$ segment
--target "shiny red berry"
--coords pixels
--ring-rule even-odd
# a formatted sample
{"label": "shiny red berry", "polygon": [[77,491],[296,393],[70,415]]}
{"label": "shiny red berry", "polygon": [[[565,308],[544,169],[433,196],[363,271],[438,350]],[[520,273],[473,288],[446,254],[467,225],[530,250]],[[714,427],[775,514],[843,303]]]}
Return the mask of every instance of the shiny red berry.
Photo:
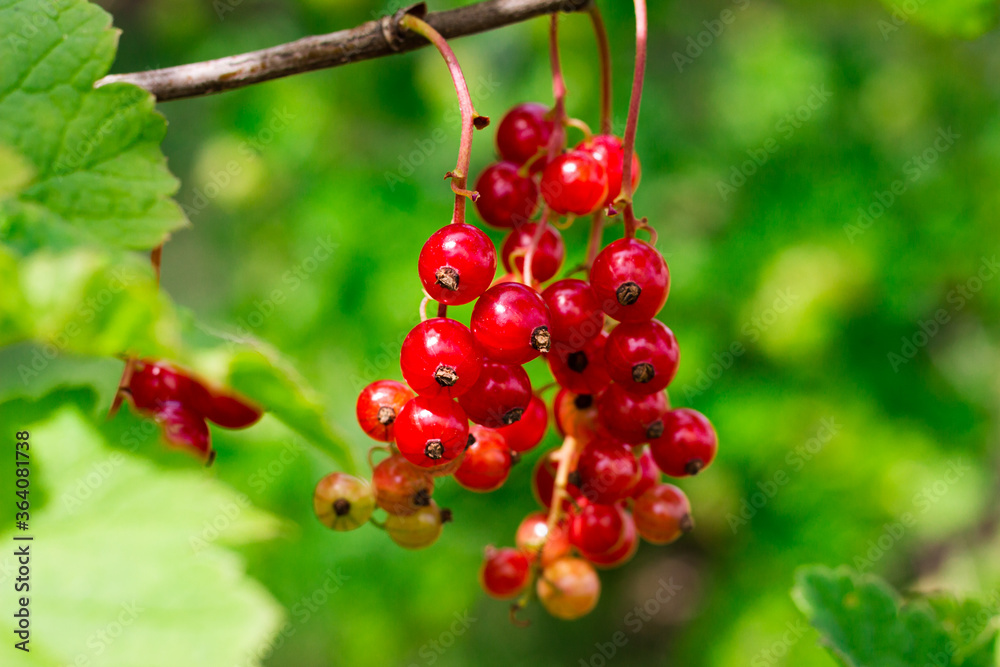
{"label": "shiny red berry", "polygon": [[373,468],[372,481],[375,491],[377,505],[388,513],[403,516],[415,513],[419,508],[429,505],[434,488],[433,478],[421,468],[416,467],[400,455],[391,455]]}
{"label": "shiny red berry", "polygon": [[637,239],[624,238],[613,242],[603,249],[596,257],[590,273],[590,281],[595,294],[604,311],[611,317],[621,322],[637,322],[651,319],[662,309],[668,297],[670,281],[668,267],[662,256],[650,245]]}
{"label": "shiny red berry", "polygon": [[167,401],[158,405],[153,414],[154,421],[161,426],[163,438],[168,445],[175,448],[185,450],[210,465],[214,459],[215,454],[211,447],[210,433],[204,417],[186,405],[177,401]]}
{"label": "shiny red berry", "polygon": [[518,549],[507,547],[499,549],[488,547],[480,574],[480,581],[485,593],[497,599],[510,599],[516,597],[524,588],[528,582],[529,578],[530,563],[525,554]]}
{"label": "shiny red berry", "polygon": [[575,393],[595,395],[600,393],[611,384],[611,378],[606,368],[605,347],[608,335],[602,331],[599,335],[586,342],[582,348],[574,349],[560,342],[555,342],[547,358],[551,372],[559,385]]}
{"label": "shiny red berry", "polygon": [[642,494],[634,503],[633,514],[638,532],[647,541],[654,544],[666,544],[674,541],[694,527],[690,504],[686,496],[678,487],[668,484],[657,484]]}
{"label": "shiny red berry", "polygon": [[540,295],[534,289],[518,283],[504,283],[490,287],[476,303],[471,316],[471,330],[484,354],[492,361],[510,364],[523,364],[550,350],[550,343],[548,310]]}
{"label": "shiny red berry", "polygon": [[683,477],[697,474],[711,464],[717,454],[718,440],[715,430],[709,420],[703,414],[691,409],[681,408],[667,412],[663,436],[649,442],[652,455],[658,466],[663,472],[672,477]]}
{"label": "shiny red berry", "polygon": [[404,405],[395,422],[396,444],[402,455],[411,463],[420,467],[427,468],[443,464],[459,456],[464,450],[468,441],[468,420],[463,410],[453,400],[441,397],[417,396]]}
{"label": "shiny red berry", "polygon": [[624,510],[616,505],[605,505],[590,503],[574,512],[569,522],[569,536],[571,543],[583,552],[597,554],[603,554],[619,546],[624,537]]}
{"label": "shiny red berry", "polygon": [[554,122],[545,118],[549,111],[547,107],[538,103],[523,103],[512,108],[503,118],[498,127],[496,135],[497,150],[503,159],[520,165],[532,158],[541,150],[546,148],[555,126]]}
{"label": "shiny red berry", "polygon": [[631,498],[637,498],[643,493],[662,481],[662,474],[655,462],[648,446],[644,446],[638,458],[639,469],[640,473],[639,480],[633,488],[631,494]]}
{"label": "shiny red berry", "polygon": [[478,213],[487,224],[500,228],[516,228],[528,223],[538,208],[539,196],[538,186],[532,178],[518,174],[518,166],[510,162],[500,162],[488,166],[477,179],[474,189],[480,194],[475,203]]}
{"label": "shiny red berry", "polygon": [[622,514],[623,523],[622,540],[617,546],[602,554],[580,553],[592,564],[603,569],[609,569],[618,567],[626,563],[633,558],[638,549],[638,534],[632,514],[624,510]]}
{"label": "shiny red berry", "polygon": [[508,446],[513,452],[526,452],[538,445],[544,437],[548,423],[548,413],[544,401],[536,396],[532,396],[520,419],[514,423],[499,428],[499,433],[503,435]]}
{"label": "shiny red berry", "polygon": [[620,384],[613,384],[602,395],[598,402],[598,414],[601,425],[613,435],[629,443],[640,444],[663,435],[666,415],[670,408],[669,400],[665,392],[656,392],[651,394],[639,395],[628,393]]}
{"label": "shiny red berry", "polygon": [[463,461],[454,474],[455,480],[466,489],[477,492],[489,492],[500,488],[507,479],[512,463],[512,455],[501,434],[496,430],[476,425],[470,427],[470,444],[466,451]]}
{"label": "shiny red berry", "polygon": [[586,442],[593,438],[598,430],[598,412],[594,396],[587,394],[576,394],[566,389],[561,389],[557,394],[553,402],[553,412],[557,429],[561,435],[573,437],[582,442]]}
{"label": "shiny red berry", "polygon": [[364,432],[370,437],[381,442],[392,442],[394,438],[394,425],[401,409],[415,394],[401,382],[390,380],[380,380],[372,383],[363,389],[358,398],[356,406],[356,413],[359,424]]}
{"label": "shiny red berry", "polygon": [[541,550],[541,565],[544,567],[558,559],[568,555],[571,549],[565,520],[556,523],[550,533],[548,526],[548,512],[539,511],[530,514],[523,519],[516,532],[515,543],[525,554],[532,563],[537,559]]}
{"label": "shiny red berry", "polygon": [[459,403],[469,418],[475,423],[492,428],[498,428],[515,423],[520,420],[532,397],[530,381],[524,369],[516,365],[496,363],[488,361],[483,364],[476,383],[469,391],[459,397]]}
{"label": "shiny red berry", "polygon": [[576,469],[579,487],[584,496],[593,503],[610,504],[628,497],[639,479],[639,467],[631,446],[618,441],[599,439],[587,445],[580,454]]}
{"label": "shiny red berry", "polygon": [[549,309],[550,315],[550,333],[554,344],[562,343],[574,349],[582,348],[584,344],[602,332],[604,321],[604,313],[588,282],[576,279],[564,279],[551,284],[542,293],[542,297]]}
{"label": "shiny red berry", "polygon": [[605,169],[588,151],[572,150],[557,157],[548,163],[542,174],[540,188],[543,198],[552,210],[559,214],[587,215],[600,208],[608,194],[608,182]]}
{"label": "shiny red berry", "polygon": [[416,325],[405,338],[401,348],[400,359],[401,370],[408,385],[421,395],[456,397],[469,390],[478,378],[482,365],[482,357],[468,328],[455,320],[444,318],[431,318]]}
{"label": "shiny red berry", "polygon": [[495,276],[497,262],[495,249],[489,238],[480,229],[468,224],[456,223],[447,225],[432,234],[421,250],[418,261],[418,272],[425,291],[433,300],[450,305],[459,305],[471,302],[485,292]]}
{"label": "shiny red berry", "polygon": [[629,393],[644,395],[660,392],[669,385],[676,373],[679,361],[679,347],[672,331],[657,319],[644,322],[622,323],[612,331],[605,346],[605,358],[607,371],[613,380]]}
{"label": "shiny red berry", "polygon": [[[561,267],[565,258],[565,248],[562,237],[556,228],[550,225],[546,225],[532,258],[532,282],[545,282],[557,274]],[[528,250],[537,232],[538,223],[530,223],[521,226],[511,232],[504,241],[501,251],[503,265],[507,271],[515,271],[523,275]]]}
{"label": "shiny red berry", "polygon": [[[597,135],[592,138],[590,142],[583,142],[575,148],[587,152],[605,167],[608,180],[608,193],[600,208],[610,207],[622,191],[623,177],[624,153],[622,140],[612,135]],[[641,178],[641,168],[637,154],[633,153],[633,166],[632,173],[633,193]]]}

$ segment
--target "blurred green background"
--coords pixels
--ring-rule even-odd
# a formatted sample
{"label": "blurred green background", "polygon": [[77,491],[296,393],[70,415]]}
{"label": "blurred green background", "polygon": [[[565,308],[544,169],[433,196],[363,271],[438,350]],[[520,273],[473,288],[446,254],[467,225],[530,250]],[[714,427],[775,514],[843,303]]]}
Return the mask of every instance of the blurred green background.
{"label": "blurred green background", "polygon": [[[507,622],[507,604],[485,598],[476,581],[484,545],[510,544],[519,519],[535,507],[528,484],[536,449],[498,493],[478,497],[444,481],[435,495],[457,518],[432,550],[401,551],[375,528],[333,535],[311,517],[311,486],[333,466],[271,419],[246,432],[213,432],[219,460],[208,472],[283,521],[278,538],[239,548],[253,577],[288,611],[280,636],[261,656],[266,665],[682,665],[693,667],[834,665],[789,599],[794,569],[804,563],[848,564],[907,588],[940,588],[989,598],[1000,589],[997,458],[1000,393],[1000,301],[997,222],[1000,211],[1000,40],[994,31],[998,5],[980,0],[654,2],[650,8],[650,61],[637,144],[644,170],[636,207],[656,229],[674,281],[662,318],[680,339],[683,363],[670,391],[674,404],[703,410],[719,429],[720,457],[704,475],[680,483],[692,500],[698,529],[671,547],[643,546],[628,567],[604,574],[598,610],[577,623],[558,622],[534,607],[524,630]],[[398,347],[416,318],[421,294],[414,264],[424,238],[449,219],[452,199],[442,175],[454,165],[459,127],[454,91],[439,56],[428,50],[158,106],[170,123],[163,149],[183,185],[177,197],[194,226],[175,235],[163,252],[163,286],[173,298],[215,329],[258,337],[280,349],[322,396],[328,415],[361,462],[369,444],[352,417],[357,391],[374,378],[399,378]],[[122,0],[103,3],[122,30],[116,73],[224,56],[354,25],[399,8],[365,0]],[[516,102],[552,100],[544,19],[454,42],[479,112],[497,120]],[[560,37],[571,113],[597,127],[597,58],[587,17],[565,16]],[[631,78],[634,38],[631,2],[599,0],[610,32],[614,60],[615,126],[622,133]],[[109,398],[122,364],[111,361],[87,365],[87,377]],[[197,471],[197,464],[147,444],[137,451],[164,466]],[[475,135],[473,173],[493,159],[493,127]],[[565,233],[571,265],[583,254],[587,230],[581,222]],[[206,622],[204,635],[178,638],[196,645],[226,641]],[[0,375],[13,373],[24,349],[0,358]],[[674,592],[663,605],[653,595],[665,584]],[[548,371],[536,363],[531,374],[541,384]]]}

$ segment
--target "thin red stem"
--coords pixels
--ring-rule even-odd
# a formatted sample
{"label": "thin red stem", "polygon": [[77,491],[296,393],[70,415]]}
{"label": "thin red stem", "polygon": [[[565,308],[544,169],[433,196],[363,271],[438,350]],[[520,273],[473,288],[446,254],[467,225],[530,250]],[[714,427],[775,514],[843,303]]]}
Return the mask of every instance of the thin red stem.
{"label": "thin red stem", "polygon": [[640,104],[642,96],[647,56],[647,13],[645,0],[634,0],[636,21],[636,49],[635,68],[624,140],[623,184],[624,214],[626,236],[630,238],[634,236],[637,225],[633,210],[632,201],[633,196],[632,167]]}
{"label": "thin red stem", "polygon": [[548,159],[551,160],[561,152],[565,141],[565,123],[566,119],[565,102],[567,91],[561,68],[558,46],[558,14],[551,14],[550,25],[550,61],[552,72],[552,82],[554,102],[552,114],[555,127],[548,148]]}
{"label": "thin red stem", "polygon": [[548,225],[549,208],[545,207],[538,223],[533,237],[525,255],[524,261],[523,284],[532,287],[533,275],[533,261],[536,250]]}
{"label": "thin red stem", "polygon": [[597,3],[592,3],[588,11],[595,33],[600,61],[601,83],[600,114],[600,130],[602,134],[613,134],[612,80],[611,57],[608,36],[602,16]]}
{"label": "thin red stem", "polygon": [[473,131],[477,127],[484,127],[489,123],[475,123],[481,117],[475,111],[464,75],[453,51],[443,36],[425,21],[408,13],[400,21],[401,26],[422,36],[432,43],[438,50],[447,64],[453,80],[461,111],[462,125],[459,152],[455,170],[447,175],[452,178],[452,187],[456,196],[452,223],[461,223],[465,222],[465,198],[475,199],[477,194],[466,189],[470,165]]}
{"label": "thin red stem", "polygon": [[604,225],[604,210],[599,210],[593,213],[585,265],[588,270],[592,266],[595,259],[601,248]]}

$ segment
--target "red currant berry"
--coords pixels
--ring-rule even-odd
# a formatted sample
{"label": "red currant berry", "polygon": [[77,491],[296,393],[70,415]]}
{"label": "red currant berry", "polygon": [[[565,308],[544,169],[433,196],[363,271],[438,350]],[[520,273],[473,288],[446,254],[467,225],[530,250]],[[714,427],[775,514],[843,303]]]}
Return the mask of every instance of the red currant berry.
{"label": "red currant berry", "polygon": [[624,238],[613,242],[603,249],[595,259],[590,275],[592,289],[605,312],[611,317],[621,322],[637,322],[651,319],[662,309],[668,297],[670,280],[667,265],[662,256],[650,245],[637,239]]}
{"label": "red currant berry", "polygon": [[133,405],[140,410],[154,411],[167,401],[178,402],[197,412],[199,406],[209,405],[212,399],[207,389],[199,382],[183,372],[163,362],[154,362],[139,360],[134,362],[133,372],[129,381],[129,392]]}
{"label": "red currant berry", "polygon": [[454,459],[464,451],[468,441],[468,421],[463,409],[452,400],[440,397],[417,396],[409,401],[401,410],[395,422],[396,443],[401,453],[410,463],[425,468],[436,466]]}
{"label": "red currant berry", "polygon": [[[561,235],[555,227],[547,224],[543,232],[532,258],[532,281],[540,283],[545,282],[557,274],[561,267],[565,258],[565,247]],[[538,223],[530,223],[521,226],[511,232],[504,241],[501,251],[503,265],[507,271],[516,271],[523,275],[526,256],[537,231]]]}
{"label": "red currant berry", "polygon": [[608,194],[608,182],[605,168],[586,151],[574,150],[557,157],[549,162],[542,174],[540,187],[543,198],[552,210],[559,214],[587,215],[600,208]]}
{"label": "red currant berry", "polygon": [[540,103],[523,103],[512,108],[503,118],[498,127],[496,135],[497,150],[503,159],[519,165],[526,162],[547,146],[555,126],[553,121],[546,119],[549,109]]}
{"label": "red currant berry", "polygon": [[244,398],[228,392],[213,392],[208,403],[196,408],[210,421],[228,429],[241,429],[246,428],[254,424],[262,417],[262,411]]}
{"label": "red currant berry", "polygon": [[654,544],[667,544],[674,541],[684,533],[689,532],[694,526],[689,501],[683,492],[678,487],[668,484],[657,484],[642,494],[634,503],[633,511],[636,527],[640,535],[647,541]]}
{"label": "red currant berry", "polygon": [[598,412],[594,396],[587,394],[576,394],[566,389],[561,389],[557,394],[553,404],[553,411],[557,429],[561,435],[573,437],[582,442],[588,442],[593,438],[598,429]]}
{"label": "red currant berry", "polygon": [[527,407],[519,420],[512,424],[498,429],[500,434],[504,436],[506,443],[512,452],[526,452],[538,445],[544,437],[548,423],[548,413],[544,401],[536,396],[532,396]]}
{"label": "red currant berry", "polygon": [[490,492],[499,488],[506,482],[512,463],[511,453],[502,436],[497,430],[475,425],[470,428],[470,440],[474,439],[466,451],[463,462],[454,474],[455,480],[466,489],[477,492]]}
{"label": "red currant berry", "polygon": [[603,554],[619,546],[624,536],[624,510],[616,505],[605,505],[589,503],[573,513],[569,523],[569,537],[571,543],[585,553]]}
{"label": "red currant berry", "polygon": [[480,581],[485,593],[497,599],[510,599],[515,597],[523,590],[529,579],[530,564],[527,557],[518,549],[507,547],[499,549],[488,547],[480,574]]}
{"label": "red currant berry", "polygon": [[657,465],[663,472],[672,477],[683,477],[697,474],[709,466],[715,458],[718,448],[718,438],[713,426],[705,416],[692,409],[681,408],[667,412],[664,434],[659,438],[650,441],[650,448]]}
{"label": "red currant berry", "polygon": [[465,452],[462,452],[458,457],[446,463],[424,469],[430,476],[435,478],[452,476],[456,472],[463,462],[465,457]]}
{"label": "red currant berry", "polygon": [[604,350],[608,334],[602,332],[597,336],[586,342],[582,349],[574,349],[560,342],[555,343],[548,357],[549,367],[559,385],[575,393],[592,395],[600,393],[611,384],[611,378],[606,369]]}
{"label": "red currant berry", "polygon": [[592,339],[602,332],[604,320],[604,313],[588,282],[576,279],[564,279],[551,284],[541,293],[550,313],[550,331],[554,344],[563,343],[574,349],[581,349],[587,341]]}
{"label": "red currant berry", "polygon": [[451,511],[447,509],[442,509],[432,500],[428,506],[422,507],[415,513],[404,516],[390,514],[384,524],[385,529],[391,539],[398,545],[404,548],[413,550],[425,548],[434,544],[441,535],[443,524],[451,520]]}
{"label": "red currant berry", "polygon": [[564,521],[557,523],[550,532],[548,528],[548,513],[539,511],[528,515],[523,519],[516,532],[515,543],[527,556],[532,564],[538,557],[541,550],[541,565],[544,567],[558,559],[568,555],[571,549],[566,526]]}
{"label": "red currant berry", "polygon": [[347,531],[355,529],[368,521],[375,507],[375,496],[368,481],[340,472],[334,472],[321,479],[315,488],[313,501],[315,514],[321,523],[334,530]]}
{"label": "red currant berry", "polygon": [[477,179],[474,189],[480,194],[475,203],[478,213],[487,224],[500,228],[516,228],[528,223],[538,208],[539,193],[537,185],[533,179],[518,173],[518,166],[510,162],[500,162],[488,166]]}
{"label": "red currant berry", "polygon": [[574,620],[588,614],[596,607],[600,593],[600,580],[592,565],[583,559],[567,557],[558,560],[544,568],[543,572],[537,582],[536,589],[540,602],[551,615],[564,620]]}
{"label": "red currant berry", "polygon": [[[623,181],[624,150],[622,140],[612,135],[598,135],[593,137],[589,143],[583,142],[575,148],[587,152],[603,165],[607,174],[609,188],[607,196],[600,208],[606,208],[612,205],[615,199],[621,194]],[[641,178],[641,168],[637,154],[633,153],[632,168],[633,193]]]}
{"label": "red currant berry", "polygon": [[[553,449],[542,456],[538,461],[533,471],[532,484],[533,493],[537,501],[543,506],[547,508],[551,507],[553,493],[555,486],[555,478],[557,473],[559,449]],[[582,497],[580,490],[573,483],[567,483],[566,491],[571,498],[577,499]],[[563,504],[568,508],[571,504],[568,499]]]}
{"label": "red currant berry", "polygon": [[611,332],[605,347],[605,359],[608,372],[613,380],[628,392],[639,395],[646,395],[661,392],[675,376],[679,360],[679,349],[673,332],[657,319],[644,322],[632,323],[622,323]]}
{"label": "red currant berry", "polygon": [[476,383],[471,390],[459,397],[459,403],[471,420],[478,424],[492,428],[497,428],[515,423],[521,419],[532,397],[532,391],[528,375],[521,366],[489,362],[485,362]]}
{"label": "red currant berry", "polygon": [[616,568],[626,563],[633,558],[638,549],[638,533],[632,515],[627,511],[622,514],[624,526],[622,543],[604,554],[595,554],[583,553],[582,555],[595,566],[606,569]]}
{"label": "red currant berry", "polygon": [[665,392],[642,395],[629,394],[620,384],[613,384],[602,395],[598,402],[598,414],[601,425],[613,435],[627,442],[634,444],[643,443],[660,436],[664,433],[665,416],[670,408],[669,400]]}
{"label": "red currant berry", "polygon": [[496,362],[511,364],[523,364],[550,350],[550,338],[548,326],[548,310],[540,295],[534,289],[518,283],[504,283],[490,287],[476,303],[471,316],[471,328],[477,342],[487,357]]}
{"label": "red currant berry", "polygon": [[153,415],[156,422],[161,428],[164,441],[171,447],[186,450],[210,466],[216,455],[211,447],[210,433],[205,419],[199,414],[186,405],[176,401],[168,401],[158,405]]}
{"label": "red currant berry", "polygon": [[643,493],[657,484],[661,482],[662,475],[653,458],[650,449],[644,446],[638,458],[640,476],[638,481],[630,494],[632,498],[637,498]]}
{"label": "red currant berry", "polygon": [[433,300],[450,305],[459,305],[471,302],[485,292],[496,274],[496,251],[490,239],[479,229],[469,224],[456,223],[447,225],[431,235],[421,250],[418,261],[418,272],[425,291]]}
{"label": "red currant berry", "polygon": [[403,375],[408,385],[421,395],[457,397],[472,387],[479,375],[482,365],[482,358],[471,332],[462,324],[449,318],[431,318],[416,325],[405,338],[401,348],[400,362]]}
{"label": "red currant berry", "polygon": [[594,440],[581,451],[576,470],[578,475],[579,487],[585,497],[593,503],[610,504],[628,497],[639,479],[639,467],[630,445],[611,440]]}
{"label": "red currant berry", "polygon": [[375,491],[377,505],[388,513],[403,516],[415,513],[420,508],[429,505],[434,488],[433,479],[424,470],[413,465],[400,455],[392,455],[379,463],[373,470],[372,481]]}
{"label": "red currant berry", "polygon": [[364,432],[370,437],[381,442],[392,442],[394,438],[394,424],[403,406],[414,397],[414,393],[401,382],[390,380],[380,380],[372,383],[363,389],[359,396],[356,407],[356,413],[359,424]]}

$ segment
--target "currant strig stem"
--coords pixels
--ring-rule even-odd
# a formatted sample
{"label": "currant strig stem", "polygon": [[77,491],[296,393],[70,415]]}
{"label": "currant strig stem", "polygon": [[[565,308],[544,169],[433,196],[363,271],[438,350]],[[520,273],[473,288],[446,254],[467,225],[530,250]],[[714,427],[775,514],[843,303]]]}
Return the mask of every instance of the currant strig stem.
{"label": "currant strig stem", "polygon": [[551,160],[561,152],[565,142],[565,124],[566,120],[565,99],[567,92],[564,78],[562,73],[558,45],[558,14],[552,14],[550,20],[550,61],[552,73],[552,80],[554,103],[552,111],[554,126],[548,148],[548,159]]}
{"label": "currant strig stem", "polygon": [[533,272],[533,265],[534,255],[548,225],[549,208],[545,206],[530,244],[524,258],[524,270],[522,278],[523,284],[532,288]]}
{"label": "currant strig stem", "polygon": [[632,167],[639,111],[643,89],[647,55],[647,13],[645,0],[634,0],[636,21],[636,49],[635,68],[624,140],[623,173],[623,198],[625,204],[623,210],[627,238],[633,238],[638,224],[634,215],[632,202],[633,194]]}
{"label": "currant strig stem", "polygon": [[550,511],[548,516],[546,541],[560,520],[562,512],[562,501],[567,494],[566,488],[571,467],[578,454],[577,449],[579,444],[575,438],[567,435],[558,453],[559,461],[552,495]]}
{"label": "currant strig stem", "polygon": [[592,219],[587,253],[585,263],[585,267],[589,270],[601,249],[604,224],[604,210],[597,210],[592,215]]}
{"label": "currant strig stem", "polygon": [[601,82],[600,117],[600,133],[605,134],[613,134],[612,77],[610,47],[607,33],[601,13],[597,4],[593,2],[588,11],[594,30],[598,48],[600,62]]}
{"label": "currant strig stem", "polygon": [[452,223],[465,223],[465,201],[467,197],[475,200],[477,194],[466,189],[470,165],[473,134],[474,128],[482,129],[488,125],[490,119],[478,115],[475,111],[464,75],[453,51],[441,34],[425,21],[411,14],[407,14],[400,21],[401,26],[424,37],[436,47],[447,64],[453,80],[461,111],[462,125],[459,152],[455,170],[447,175],[451,177],[452,185],[456,197]]}

